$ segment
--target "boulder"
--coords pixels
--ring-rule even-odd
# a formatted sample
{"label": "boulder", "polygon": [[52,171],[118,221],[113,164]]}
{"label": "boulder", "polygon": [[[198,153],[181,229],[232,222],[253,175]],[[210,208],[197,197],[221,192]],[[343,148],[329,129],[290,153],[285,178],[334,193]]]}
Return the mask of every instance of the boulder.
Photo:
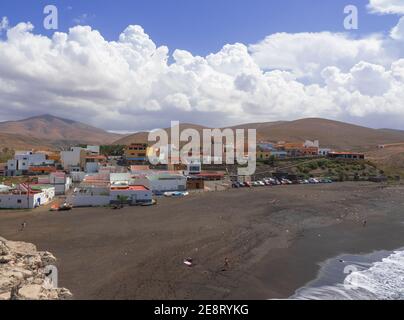
{"label": "boulder", "polygon": [[41,295],[42,287],[43,286],[34,284],[32,285],[27,285],[20,288],[18,292],[20,299],[29,300],[39,300],[41,299]]}
{"label": "boulder", "polygon": [[21,242],[12,242],[0,237],[0,300],[64,300],[72,298],[72,294],[68,289],[62,288],[54,288],[49,285],[49,279],[47,279],[45,272],[47,266],[55,265],[57,259],[49,252],[38,252],[35,245]]}

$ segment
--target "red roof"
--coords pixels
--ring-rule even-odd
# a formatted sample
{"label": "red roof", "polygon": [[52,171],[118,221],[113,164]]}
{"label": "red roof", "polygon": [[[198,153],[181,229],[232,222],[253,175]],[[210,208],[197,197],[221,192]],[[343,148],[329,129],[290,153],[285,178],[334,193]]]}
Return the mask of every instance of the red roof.
{"label": "red roof", "polygon": [[328,154],[333,155],[331,154],[340,155],[364,155],[363,153],[349,152],[331,152]]}
{"label": "red roof", "polygon": [[86,159],[92,159],[105,160],[106,158],[105,156],[99,155],[90,155],[86,156]]}

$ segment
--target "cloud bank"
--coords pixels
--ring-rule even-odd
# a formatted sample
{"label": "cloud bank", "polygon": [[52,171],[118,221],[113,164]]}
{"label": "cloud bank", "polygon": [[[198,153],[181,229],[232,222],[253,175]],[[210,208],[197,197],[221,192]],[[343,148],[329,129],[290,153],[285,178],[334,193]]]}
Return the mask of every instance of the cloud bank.
{"label": "cloud bank", "polygon": [[[279,33],[270,35],[258,43],[249,45],[238,43],[226,45],[218,52],[202,57],[183,50],[174,50],[171,57],[166,46],[157,46],[141,26],[133,25],[126,28],[116,41],[108,41],[97,31],[88,26],[75,26],[66,33],[56,32],[51,38],[35,34],[33,25],[24,22],[11,27],[5,17],[0,25],[6,35],[0,42],[0,119],[7,120],[48,113],[81,121],[108,129],[133,131],[167,126],[171,120],[200,123],[213,126],[221,126],[252,121],[286,120],[307,117],[324,117],[358,122],[379,127],[398,127],[404,123],[404,47],[404,19],[400,20],[389,36],[373,35],[357,39],[343,33]],[[402,13],[404,6],[403,1],[374,0],[369,5],[372,10],[381,13]]]}

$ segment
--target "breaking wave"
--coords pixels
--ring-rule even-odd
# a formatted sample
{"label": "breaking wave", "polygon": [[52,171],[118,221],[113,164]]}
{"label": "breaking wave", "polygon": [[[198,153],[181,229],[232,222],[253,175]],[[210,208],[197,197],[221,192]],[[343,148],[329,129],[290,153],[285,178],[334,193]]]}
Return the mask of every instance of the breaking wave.
{"label": "breaking wave", "polygon": [[404,300],[404,251],[396,251],[391,254],[380,261],[369,264],[368,267],[362,270],[353,271],[345,277],[342,283],[334,285],[318,286],[319,287],[308,286],[298,290],[295,295],[290,299],[307,300],[391,300]]}

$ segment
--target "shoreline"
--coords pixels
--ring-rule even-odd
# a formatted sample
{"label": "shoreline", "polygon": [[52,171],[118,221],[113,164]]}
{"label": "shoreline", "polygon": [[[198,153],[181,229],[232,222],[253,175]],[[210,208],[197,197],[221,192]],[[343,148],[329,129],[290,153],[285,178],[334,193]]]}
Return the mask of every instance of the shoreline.
{"label": "shoreline", "polygon": [[[316,278],[322,262],[345,253],[360,254],[380,250],[393,250],[404,246],[404,215],[400,212],[404,205],[404,186],[387,186],[368,183],[338,183],[323,186],[291,186],[199,194],[179,199],[161,199],[156,207],[125,208],[118,211],[105,208],[91,208],[75,209],[69,213],[55,213],[44,211],[20,212],[0,212],[0,235],[11,240],[19,240],[33,243],[41,249],[53,252],[57,258],[61,285],[71,290],[76,299],[190,299],[220,299],[288,299],[297,290]],[[193,257],[196,266],[190,268],[184,266],[183,262],[186,257]],[[25,232],[18,232],[19,223],[26,220],[28,224]],[[224,261],[227,257],[230,262],[228,270],[223,271]],[[369,222],[365,228],[362,223],[365,218]]]}
{"label": "shoreline", "polygon": [[[403,233],[404,228],[399,222],[383,223],[377,219],[371,222],[383,224],[371,228],[362,232],[359,227],[345,224],[336,225],[310,230],[304,239],[298,239],[291,247],[275,250],[262,261],[260,266],[257,266],[258,270],[258,278],[270,288],[268,299],[289,299],[300,289],[309,286],[321,277],[322,268],[327,261],[335,259],[336,261],[342,256],[350,255],[359,256],[370,255],[381,251],[392,252],[403,248],[404,242],[404,235],[400,236],[398,232]],[[385,236],[379,236],[386,231],[393,232],[397,232],[397,236],[393,237]],[[339,242],[339,237],[345,237],[344,241]],[[376,239],[372,239],[375,235],[379,235]],[[322,239],[317,239],[320,233]],[[290,275],[285,277],[285,273]],[[284,281],[286,277],[289,281]],[[281,278],[278,274],[282,274]]]}

